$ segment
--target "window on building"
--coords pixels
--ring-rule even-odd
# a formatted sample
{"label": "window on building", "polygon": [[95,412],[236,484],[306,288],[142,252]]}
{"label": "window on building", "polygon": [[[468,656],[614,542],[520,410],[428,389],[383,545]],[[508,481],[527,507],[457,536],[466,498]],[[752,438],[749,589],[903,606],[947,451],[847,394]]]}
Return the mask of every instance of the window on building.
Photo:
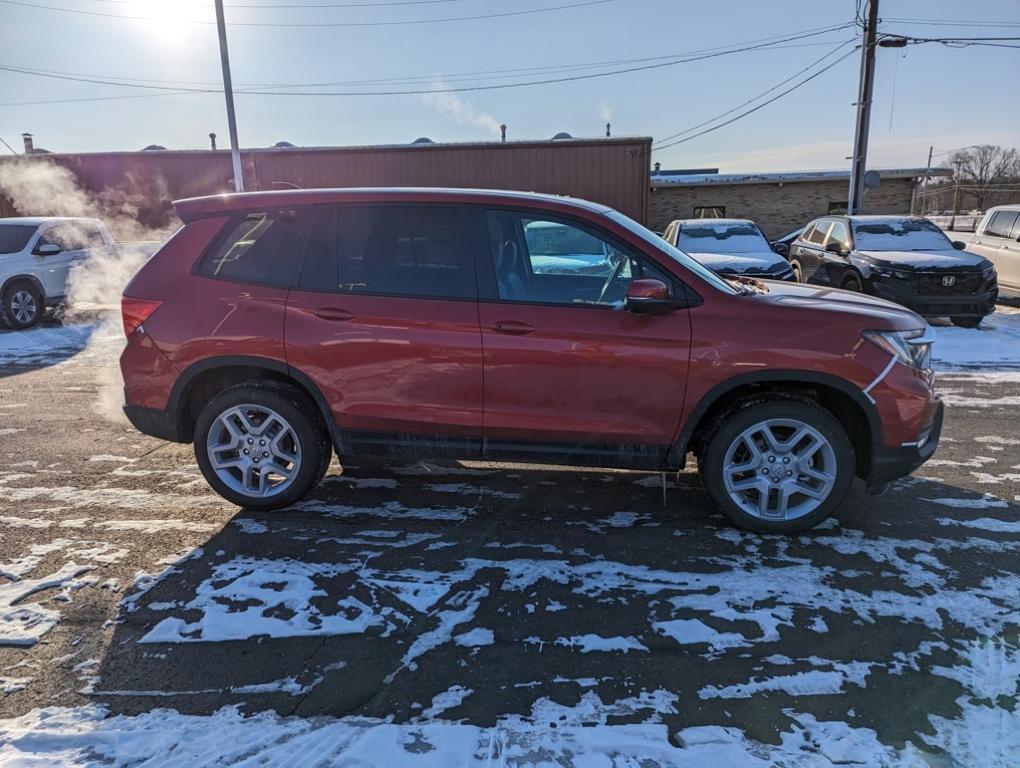
{"label": "window on building", "polygon": [[199,271],[213,277],[284,287],[289,287],[296,267],[301,258],[308,222],[312,215],[310,210],[283,211],[248,213],[228,227],[227,232],[218,245],[202,261]]}
{"label": "window on building", "polygon": [[835,215],[846,214],[848,210],[848,201],[833,201],[828,203],[828,214]]}
{"label": "window on building", "polygon": [[693,211],[693,218],[722,218],[726,216],[726,206],[694,206]]}

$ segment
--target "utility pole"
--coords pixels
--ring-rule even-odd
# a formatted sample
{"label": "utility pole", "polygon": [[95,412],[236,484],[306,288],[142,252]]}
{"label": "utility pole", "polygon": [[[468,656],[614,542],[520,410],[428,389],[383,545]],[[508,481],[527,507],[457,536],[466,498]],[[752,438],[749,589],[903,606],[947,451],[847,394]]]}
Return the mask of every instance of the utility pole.
{"label": "utility pole", "polygon": [[243,174],[238,140],[232,86],[224,16],[223,4],[222,0],[215,0],[215,5],[223,80],[228,122],[235,186],[236,192],[244,192]]}
{"label": "utility pole", "polygon": [[933,155],[933,145],[930,145],[923,186],[923,192],[921,200],[920,216],[924,216],[926,207],[928,186],[930,181],[930,173]]}
{"label": "utility pole", "polygon": [[875,53],[878,18],[878,0],[868,0],[868,12],[863,34],[857,113],[853,153],[851,159],[851,172],[848,202],[848,214],[860,214],[863,207],[864,187],[864,177],[866,166],[875,63]]}

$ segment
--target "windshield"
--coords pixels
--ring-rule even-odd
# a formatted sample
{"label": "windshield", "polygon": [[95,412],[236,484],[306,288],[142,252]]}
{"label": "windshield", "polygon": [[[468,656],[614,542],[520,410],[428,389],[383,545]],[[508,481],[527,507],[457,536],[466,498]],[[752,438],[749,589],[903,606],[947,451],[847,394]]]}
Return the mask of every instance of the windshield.
{"label": "windshield", "polygon": [[852,221],[855,248],[859,250],[888,251],[915,251],[946,250],[952,247],[951,243],[940,229],[926,219],[913,219],[909,218],[895,219],[891,218],[873,221]]}
{"label": "windshield", "polygon": [[20,252],[28,243],[36,229],[35,225],[15,224],[4,224],[0,226],[0,254],[7,254]]}
{"label": "windshield", "polygon": [[732,295],[739,293],[736,289],[713,272],[648,229],[618,211],[610,210],[605,214],[611,219],[642,239],[647,243],[662,252],[707,283],[719,290]]}
{"label": "windshield", "polygon": [[681,250],[694,253],[706,253],[729,254],[771,251],[771,247],[757,227],[752,224],[740,222],[738,223],[698,224],[683,224],[680,228],[678,246]]}

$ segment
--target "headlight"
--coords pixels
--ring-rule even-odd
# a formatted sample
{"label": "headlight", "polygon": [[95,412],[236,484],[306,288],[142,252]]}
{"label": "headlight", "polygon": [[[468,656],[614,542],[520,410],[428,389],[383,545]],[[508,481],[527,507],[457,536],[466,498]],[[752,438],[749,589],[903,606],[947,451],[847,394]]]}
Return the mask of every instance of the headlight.
{"label": "headlight", "polygon": [[934,332],[929,325],[927,328],[907,331],[887,331],[867,330],[862,332],[863,337],[890,354],[901,363],[917,369],[927,369],[931,367],[931,348],[934,341]]}

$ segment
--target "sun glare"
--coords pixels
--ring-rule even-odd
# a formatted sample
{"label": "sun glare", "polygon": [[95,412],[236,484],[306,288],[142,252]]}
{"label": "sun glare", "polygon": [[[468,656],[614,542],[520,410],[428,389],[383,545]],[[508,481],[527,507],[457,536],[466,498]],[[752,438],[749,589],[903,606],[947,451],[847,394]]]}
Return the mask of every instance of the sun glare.
{"label": "sun glare", "polygon": [[158,44],[177,47],[189,44],[210,32],[210,27],[206,24],[194,22],[211,22],[215,20],[212,0],[130,0],[131,15],[146,19],[144,23],[148,40]]}

